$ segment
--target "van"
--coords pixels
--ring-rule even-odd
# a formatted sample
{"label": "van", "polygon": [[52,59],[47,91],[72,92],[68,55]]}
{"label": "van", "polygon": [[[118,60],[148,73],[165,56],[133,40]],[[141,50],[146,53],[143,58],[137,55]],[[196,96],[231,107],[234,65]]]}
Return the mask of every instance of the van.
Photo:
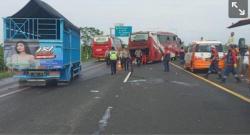
{"label": "van", "polygon": [[210,61],[211,55],[211,46],[215,46],[218,52],[219,58],[219,68],[222,69],[224,68],[224,62],[223,58],[225,54],[224,54],[223,50],[223,46],[221,42],[219,41],[193,41],[189,47],[188,46],[188,51],[185,55],[185,61],[184,68],[186,69],[190,69],[192,73],[193,72],[196,70],[199,70],[208,69],[211,63],[211,59]]}

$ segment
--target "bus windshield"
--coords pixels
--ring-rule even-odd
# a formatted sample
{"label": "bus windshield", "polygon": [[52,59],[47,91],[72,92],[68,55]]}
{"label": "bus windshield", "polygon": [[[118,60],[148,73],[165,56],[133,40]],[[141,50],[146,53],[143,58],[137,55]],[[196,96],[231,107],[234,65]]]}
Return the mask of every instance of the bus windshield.
{"label": "bus windshield", "polygon": [[148,39],[148,34],[144,33],[146,34],[132,34],[131,37],[131,41],[147,41]]}
{"label": "bus windshield", "polygon": [[[212,44],[207,44],[209,45],[197,45],[195,49],[195,52],[211,52],[211,48]],[[219,52],[223,52],[223,46],[220,44],[215,44],[217,45],[213,45],[215,46],[217,51]]]}
{"label": "bus windshield", "polygon": [[109,39],[108,37],[96,37],[95,36],[94,41],[96,44],[100,44],[107,43]]}
{"label": "bus windshield", "polygon": [[160,43],[163,44],[171,41],[175,41],[176,40],[176,36],[166,35],[157,35],[157,37]]}

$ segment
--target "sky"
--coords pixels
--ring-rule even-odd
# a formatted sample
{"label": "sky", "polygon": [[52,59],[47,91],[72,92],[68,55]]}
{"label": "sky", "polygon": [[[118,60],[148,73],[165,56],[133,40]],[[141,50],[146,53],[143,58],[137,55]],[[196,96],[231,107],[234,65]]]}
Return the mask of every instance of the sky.
{"label": "sky", "polygon": [[[242,37],[246,39],[246,43],[250,44],[250,25],[232,29],[226,29],[229,25],[240,20],[241,19],[232,19],[228,17],[228,0],[42,0],[44,1],[53,7],[71,21],[71,22],[79,27],[88,27],[93,26],[103,31],[107,34],[109,34],[109,28],[118,23],[122,23],[133,27],[133,32],[140,31],[166,31],[175,33],[187,44],[194,40],[198,40],[202,37],[209,40],[218,40],[224,43],[226,42],[231,32],[234,31],[237,40]],[[0,3],[0,17],[5,17],[10,16],[19,11],[30,0],[8,0]],[[3,42],[3,22],[1,18],[0,23],[0,43]]]}

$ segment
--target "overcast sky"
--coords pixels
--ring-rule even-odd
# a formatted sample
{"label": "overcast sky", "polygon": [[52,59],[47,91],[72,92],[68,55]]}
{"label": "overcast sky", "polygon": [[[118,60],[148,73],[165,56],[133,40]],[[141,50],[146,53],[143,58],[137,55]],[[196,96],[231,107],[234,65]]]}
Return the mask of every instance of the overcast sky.
{"label": "overcast sky", "polygon": [[[245,26],[237,28],[231,29],[230,30],[225,27],[229,26],[233,22],[240,20],[238,19],[230,19],[228,16],[228,0],[43,0],[60,12],[73,23],[80,27],[89,26],[93,26],[100,29],[108,34],[109,32],[109,28],[114,26],[115,23],[122,23],[133,26],[133,31],[145,30],[160,31],[168,31],[176,33],[183,39],[185,43],[189,43],[190,41],[199,39],[202,36],[207,39],[219,40],[223,42],[226,42],[231,31],[236,32],[236,38],[245,37],[248,43],[250,43],[250,26]],[[0,17],[6,17],[12,15],[22,8],[30,0],[7,0],[0,3]],[[0,43],[3,39],[2,18],[0,24]]]}

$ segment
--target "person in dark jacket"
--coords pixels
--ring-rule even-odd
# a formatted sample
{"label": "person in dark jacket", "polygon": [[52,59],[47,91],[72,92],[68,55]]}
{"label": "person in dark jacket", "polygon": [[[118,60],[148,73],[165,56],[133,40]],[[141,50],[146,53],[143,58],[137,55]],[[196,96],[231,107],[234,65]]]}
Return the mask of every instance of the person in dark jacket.
{"label": "person in dark jacket", "polygon": [[229,47],[228,52],[226,57],[225,64],[224,75],[222,79],[222,83],[225,83],[226,81],[226,79],[231,72],[234,76],[237,82],[240,82],[241,81],[236,71],[237,65],[237,55],[232,45],[230,45],[230,49]]}
{"label": "person in dark jacket", "polygon": [[164,68],[164,72],[169,72],[170,71],[169,64],[169,63],[171,59],[170,52],[171,51],[167,50],[164,55],[163,62]]}
{"label": "person in dark jacket", "polygon": [[180,63],[182,66],[185,62],[185,51],[183,47],[182,46],[179,53],[180,59]]}

